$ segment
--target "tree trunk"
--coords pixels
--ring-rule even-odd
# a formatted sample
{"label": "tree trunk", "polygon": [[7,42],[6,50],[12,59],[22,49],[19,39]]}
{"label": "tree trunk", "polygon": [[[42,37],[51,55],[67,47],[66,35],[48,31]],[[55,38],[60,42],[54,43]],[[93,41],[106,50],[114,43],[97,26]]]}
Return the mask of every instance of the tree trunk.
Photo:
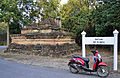
{"label": "tree trunk", "polygon": [[9,24],[8,22],[7,31],[7,46],[9,46]]}

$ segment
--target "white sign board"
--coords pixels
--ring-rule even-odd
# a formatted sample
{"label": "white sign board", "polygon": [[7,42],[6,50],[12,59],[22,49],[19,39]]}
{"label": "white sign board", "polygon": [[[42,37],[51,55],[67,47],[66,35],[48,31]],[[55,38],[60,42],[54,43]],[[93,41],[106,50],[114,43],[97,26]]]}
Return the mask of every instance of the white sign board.
{"label": "white sign board", "polygon": [[88,44],[97,45],[95,44],[100,45],[114,45],[114,37],[85,37],[85,44]]}
{"label": "white sign board", "polygon": [[118,33],[119,33],[116,29],[114,32],[113,30],[114,37],[85,37],[86,33],[86,32],[83,31],[81,34],[82,34],[82,55],[84,58],[86,53],[85,50],[85,45],[114,45],[114,70],[117,70],[117,64],[118,50]]}

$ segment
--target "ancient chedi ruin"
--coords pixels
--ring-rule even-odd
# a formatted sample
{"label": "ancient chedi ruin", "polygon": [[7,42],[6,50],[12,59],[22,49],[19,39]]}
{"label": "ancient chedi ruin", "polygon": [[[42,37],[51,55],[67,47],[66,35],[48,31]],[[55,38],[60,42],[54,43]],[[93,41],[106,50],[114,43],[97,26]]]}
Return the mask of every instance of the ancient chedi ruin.
{"label": "ancient chedi ruin", "polygon": [[71,34],[67,34],[62,28],[60,22],[60,20],[55,20],[51,18],[47,19],[38,23],[34,23],[24,27],[21,31],[21,34],[15,34],[11,35],[12,42],[11,43],[8,47],[6,51],[5,52],[21,53],[26,54],[30,54],[39,55],[48,56],[57,57],[61,56],[75,52],[79,51],[80,49],[80,47],[75,44],[75,36]]}

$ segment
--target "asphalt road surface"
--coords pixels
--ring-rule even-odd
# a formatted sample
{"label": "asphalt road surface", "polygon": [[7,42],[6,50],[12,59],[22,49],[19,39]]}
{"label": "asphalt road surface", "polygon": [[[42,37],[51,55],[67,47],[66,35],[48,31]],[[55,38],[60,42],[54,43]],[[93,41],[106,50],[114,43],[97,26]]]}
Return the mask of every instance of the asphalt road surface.
{"label": "asphalt road surface", "polygon": [[[0,78],[99,78],[96,74],[84,73],[77,74],[73,74],[68,71],[55,69],[49,68],[44,68],[36,66],[31,66],[27,65],[14,62],[6,61],[2,59],[0,59]],[[112,78],[114,77],[110,77],[110,76],[107,78]]]}
{"label": "asphalt road surface", "polygon": [[6,46],[0,46],[0,51],[2,51],[6,49],[8,47]]}

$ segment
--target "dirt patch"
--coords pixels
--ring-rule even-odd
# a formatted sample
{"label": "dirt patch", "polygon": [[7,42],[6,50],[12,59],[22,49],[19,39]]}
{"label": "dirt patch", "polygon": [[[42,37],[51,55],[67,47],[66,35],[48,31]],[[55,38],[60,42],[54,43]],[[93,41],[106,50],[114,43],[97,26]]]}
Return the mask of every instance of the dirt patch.
{"label": "dirt patch", "polygon": [[58,58],[46,57],[42,56],[28,55],[21,54],[20,56],[20,54],[6,53],[0,53],[0,58],[3,59],[10,61],[14,61],[20,63],[31,65],[44,67],[53,68],[59,69],[68,70],[68,68],[67,64],[69,60],[68,58]]}

